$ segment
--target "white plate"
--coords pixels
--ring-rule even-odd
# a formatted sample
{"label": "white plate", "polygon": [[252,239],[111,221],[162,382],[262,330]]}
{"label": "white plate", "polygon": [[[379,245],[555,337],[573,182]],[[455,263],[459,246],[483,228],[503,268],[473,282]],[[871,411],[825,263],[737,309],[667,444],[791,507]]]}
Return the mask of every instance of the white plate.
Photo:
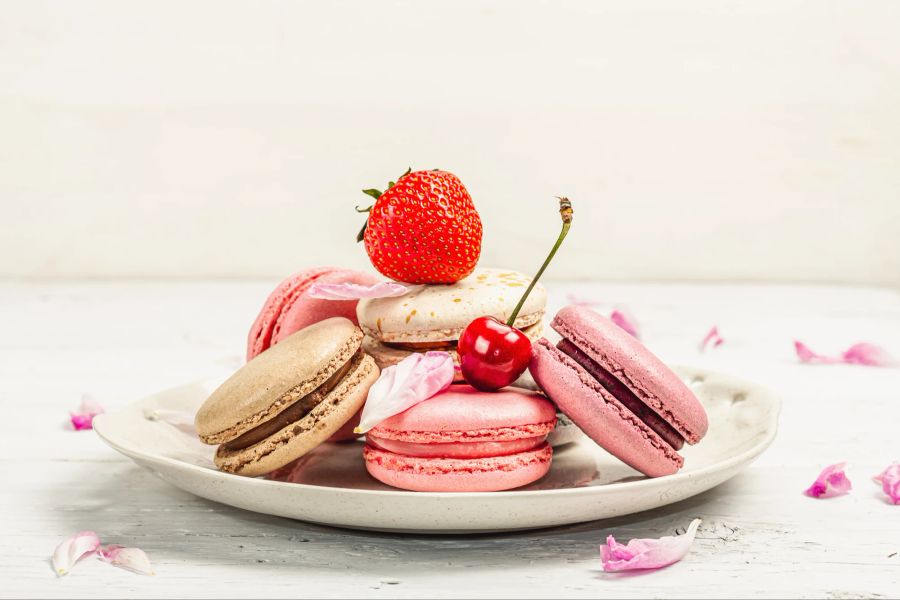
{"label": "white plate", "polygon": [[244,509],[301,520],[344,527],[375,530],[436,533],[456,533],[511,530],[555,526],[631,514],[676,502],[707,490],[731,478],[767,448],[775,436],[780,403],[777,397],[764,388],[732,377],[694,369],[680,368],[678,372],[692,387],[709,412],[710,431],[699,445],[684,448],[685,466],[678,474],[655,479],[647,479],[609,455],[586,438],[555,450],[551,471],[543,480],[517,490],[488,493],[420,493],[397,490],[381,484],[367,475],[361,458],[362,443],[326,444],[297,462],[288,482],[238,476],[214,470],[211,460],[214,448],[203,445],[191,434],[167,422],[150,420],[146,416],[157,410],[184,411],[192,414],[210,393],[214,383],[197,383],[174,388],[144,399],[119,412],[97,416],[93,428],[106,443],[171,484],[202,497]]}

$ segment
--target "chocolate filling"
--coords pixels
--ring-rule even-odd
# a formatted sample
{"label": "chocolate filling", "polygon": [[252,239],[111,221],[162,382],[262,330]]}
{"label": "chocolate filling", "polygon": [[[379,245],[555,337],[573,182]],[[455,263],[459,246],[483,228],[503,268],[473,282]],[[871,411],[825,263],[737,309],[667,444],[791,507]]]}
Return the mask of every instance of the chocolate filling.
{"label": "chocolate filling", "polygon": [[457,340],[443,340],[445,341],[425,342],[384,342],[384,345],[397,349],[415,352],[436,351],[446,351],[455,350],[458,344]]}
{"label": "chocolate filling", "polygon": [[558,349],[576,361],[612,395],[671,446],[676,450],[680,450],[684,444],[684,439],[673,427],[642,401],[624,384],[611,373],[596,362],[569,340],[564,339],[557,344]]}
{"label": "chocolate filling", "polygon": [[223,445],[225,450],[229,451],[240,450],[253,445],[269,437],[289,425],[302,419],[317,406],[362,359],[363,351],[357,351],[352,357],[324,382],[318,387],[292,404],[269,420],[262,423]]}

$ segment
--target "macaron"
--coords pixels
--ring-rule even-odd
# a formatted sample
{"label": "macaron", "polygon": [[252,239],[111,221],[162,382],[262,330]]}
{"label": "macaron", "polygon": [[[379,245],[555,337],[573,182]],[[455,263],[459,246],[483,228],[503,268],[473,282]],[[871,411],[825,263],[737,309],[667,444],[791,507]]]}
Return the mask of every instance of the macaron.
{"label": "macaron", "polygon": [[556,410],[541,394],[508,388],[496,393],[480,392],[466,385],[454,385],[435,396],[387,419],[368,432],[364,455],[367,470],[376,479],[390,486],[413,491],[454,492],[498,491],[520,487],[542,478],[549,471],[553,451],[545,440],[556,424]]}
{"label": "macaron", "polygon": [[352,419],[364,403],[369,389],[379,376],[379,370],[373,359],[361,350],[362,331],[346,318],[333,317],[311,325],[285,338],[244,365],[215,390],[201,407],[195,418],[195,426],[201,440],[206,444],[219,445],[213,462],[223,471],[252,476],[268,473],[302,456],[326,440]]}
{"label": "macaron", "polygon": [[269,296],[251,327],[248,336],[246,357],[248,361],[275,344],[283,340],[298,330],[330,317],[344,317],[357,324],[356,310],[357,300],[339,301],[314,298],[307,295],[309,288],[316,283],[336,284],[341,283],[354,283],[362,285],[372,285],[380,281],[378,277],[364,272],[330,267],[319,267],[305,270],[294,274],[283,280]]}
{"label": "macaron", "polygon": [[[459,362],[456,347],[461,331],[474,319],[481,316],[494,316],[504,322],[512,312],[530,281],[529,277],[515,271],[490,268],[476,268],[471,275],[451,285],[424,285],[400,297],[361,300],[356,308],[359,324],[365,334],[364,349],[373,356],[381,369],[396,364],[411,353],[438,350],[449,352],[458,366]],[[534,340],[542,333],[542,323],[546,302],[546,289],[537,283],[519,313],[514,325]],[[462,381],[461,373],[457,372],[456,381]]]}
{"label": "macaron", "polygon": [[563,338],[556,346],[544,338],[534,344],[529,370],[539,386],[576,425],[599,445],[635,469],[651,477],[673,474],[683,466],[683,457],[678,454],[684,443],[697,444],[708,429],[708,419],[702,404],[678,376],[640,342],[610,320],[582,306],[567,306],[558,312],[550,324]]}

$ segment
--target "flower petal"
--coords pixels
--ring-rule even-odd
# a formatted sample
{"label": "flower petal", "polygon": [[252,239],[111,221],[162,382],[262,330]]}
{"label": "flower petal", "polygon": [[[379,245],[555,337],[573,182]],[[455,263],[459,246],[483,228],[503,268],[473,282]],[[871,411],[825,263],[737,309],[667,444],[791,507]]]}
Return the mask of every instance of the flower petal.
{"label": "flower petal", "polygon": [[52,558],[52,563],[54,570],[58,576],[63,576],[69,573],[76,563],[84,556],[95,553],[98,549],[100,545],[100,540],[96,533],[92,531],[82,531],[71,536],[59,544],[54,551]]}
{"label": "flower petal", "polygon": [[70,417],[73,428],[77,431],[92,429],[92,423],[95,416],[104,412],[103,407],[98,403],[88,394],[83,394],[79,410],[70,412]]}
{"label": "flower petal", "polygon": [[110,545],[105,547],[100,548],[98,554],[101,559],[115,566],[126,569],[139,574],[148,575],[154,575],[155,573],[148,557],[144,551],[138,548],[129,548],[118,545]]}
{"label": "flower petal", "polygon": [[395,365],[385,368],[378,379],[371,387],[361,415],[360,425],[354,429],[355,434],[365,433],[387,418],[400,413],[446,389],[452,383],[454,375],[454,365],[452,357],[446,352],[429,351],[423,354],[419,353],[411,354]]}
{"label": "flower petal", "polygon": [[148,420],[166,423],[185,433],[195,437],[197,436],[194,421],[195,415],[190,412],[167,409],[148,409],[144,411],[144,417]]}
{"label": "flower petal", "polygon": [[841,354],[842,361],[849,364],[857,364],[869,366],[890,366],[894,364],[892,357],[882,348],[876,345],[869,343],[856,343]]}
{"label": "flower petal", "polygon": [[581,306],[595,306],[601,303],[595,301],[586,299],[582,299],[577,296],[573,294],[567,294],[567,300],[568,304],[576,305]]}
{"label": "flower petal", "polygon": [[842,353],[840,357],[831,357],[819,354],[814,352],[801,342],[795,340],[794,344],[796,353],[801,362],[806,363],[834,364],[841,363],[883,367],[894,366],[896,362],[882,347],[864,342],[855,344]]}
{"label": "flower petal", "polygon": [[382,282],[372,285],[363,285],[349,282],[328,284],[327,283],[313,284],[306,293],[311,297],[328,300],[356,300],[370,298],[382,298],[403,296],[419,286],[410,286],[395,282]]}
{"label": "flower petal", "polygon": [[667,566],[679,561],[687,554],[695,538],[701,519],[693,519],[685,534],[677,536],[666,536],[656,539],[632,539],[625,545],[618,543],[612,535],[607,536],[607,543],[600,547],[602,565],[604,571],[611,572],[642,569],[655,569]]}
{"label": "flower petal", "polygon": [[706,351],[710,346],[714,348],[719,346],[724,343],[724,339],[720,335],[717,326],[714,325],[708,332],[704,338],[701,341],[699,345],[699,349],[701,353]]}
{"label": "flower petal", "polygon": [[641,339],[640,328],[636,320],[626,309],[620,307],[615,309],[614,309],[610,315],[610,319],[621,328],[637,339]]}
{"label": "flower petal", "polygon": [[884,492],[890,499],[894,505],[900,504],[900,463],[895,462],[874,478],[875,481],[882,484],[882,488]]}
{"label": "flower petal", "polygon": [[846,494],[853,488],[844,471],[847,463],[838,463],[825,467],[810,487],[804,491],[805,495],[815,498],[829,498]]}

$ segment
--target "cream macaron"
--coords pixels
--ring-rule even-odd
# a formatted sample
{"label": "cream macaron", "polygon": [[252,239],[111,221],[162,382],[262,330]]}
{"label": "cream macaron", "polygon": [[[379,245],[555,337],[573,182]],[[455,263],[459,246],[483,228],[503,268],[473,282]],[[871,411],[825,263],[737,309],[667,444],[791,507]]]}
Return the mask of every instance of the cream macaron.
{"label": "cream macaron", "polygon": [[[396,364],[411,353],[438,350],[449,352],[458,366],[459,360],[455,347],[461,332],[474,318],[491,315],[504,322],[511,314],[531,279],[516,271],[491,268],[476,268],[471,275],[451,285],[427,285],[415,288],[409,293],[399,297],[370,299],[361,300],[357,306],[357,316],[365,337],[362,348],[375,359],[380,368]],[[514,325],[532,339],[538,339],[542,332],[542,321],[546,304],[546,289],[540,284],[536,284],[517,317]],[[462,380],[458,371],[456,380]]]}
{"label": "cream macaron", "polygon": [[333,317],[299,330],[253,358],[215,390],[201,407],[195,418],[195,427],[203,443],[219,445],[214,462],[220,470],[251,476],[266,474],[302,456],[324,442],[352,418],[363,405],[369,389],[379,376],[379,370],[373,359],[362,351],[363,332],[345,317]]}

